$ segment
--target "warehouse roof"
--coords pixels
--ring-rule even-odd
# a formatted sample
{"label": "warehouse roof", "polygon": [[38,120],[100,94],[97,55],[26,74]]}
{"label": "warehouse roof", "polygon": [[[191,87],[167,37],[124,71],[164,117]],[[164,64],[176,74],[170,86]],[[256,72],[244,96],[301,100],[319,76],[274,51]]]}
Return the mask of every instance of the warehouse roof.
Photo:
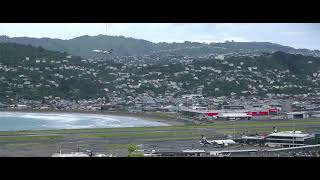
{"label": "warehouse roof", "polygon": [[219,117],[252,117],[252,115],[249,115],[245,113],[221,113],[223,114],[219,115]]}
{"label": "warehouse roof", "polygon": [[201,150],[195,149],[197,150],[184,150],[181,152],[188,153],[205,153],[205,150]]}
{"label": "warehouse roof", "polygon": [[307,137],[311,135],[304,133],[303,133],[300,131],[294,131],[296,132],[290,131],[282,131],[284,132],[273,133],[268,135],[268,136],[272,136],[285,137],[293,137],[291,136],[296,137]]}
{"label": "warehouse roof", "polygon": [[286,114],[291,115],[302,114],[306,114],[308,112],[302,111],[300,112],[289,112]]}

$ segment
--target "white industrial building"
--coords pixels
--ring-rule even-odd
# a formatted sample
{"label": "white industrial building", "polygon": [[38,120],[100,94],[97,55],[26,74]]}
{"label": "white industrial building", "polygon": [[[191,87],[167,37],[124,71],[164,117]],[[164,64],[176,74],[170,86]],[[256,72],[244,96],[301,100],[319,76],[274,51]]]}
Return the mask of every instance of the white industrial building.
{"label": "white industrial building", "polygon": [[250,120],[252,117],[253,116],[246,113],[222,113],[218,115],[218,119],[231,120]]}
{"label": "white industrial building", "polygon": [[270,147],[288,147],[301,146],[305,145],[305,140],[312,137],[311,135],[304,133],[303,133],[300,131],[285,131],[283,132],[273,133],[268,135],[265,139],[266,145]]}
{"label": "white industrial building", "polygon": [[310,116],[310,114],[306,112],[290,112],[288,113],[287,114],[287,118],[290,119],[302,119],[309,118]]}

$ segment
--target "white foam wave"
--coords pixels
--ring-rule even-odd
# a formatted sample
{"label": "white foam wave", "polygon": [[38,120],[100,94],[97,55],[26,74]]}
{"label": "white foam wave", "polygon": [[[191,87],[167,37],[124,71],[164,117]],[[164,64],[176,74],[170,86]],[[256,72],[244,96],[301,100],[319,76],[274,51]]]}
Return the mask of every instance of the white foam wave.
{"label": "white foam wave", "polygon": [[[93,128],[97,128],[130,127],[157,126],[167,126],[167,124],[159,122],[154,122],[141,119],[134,117],[116,116],[110,115],[88,114],[66,113],[40,113],[18,112],[0,112],[0,131],[1,129],[1,123],[2,117],[6,117],[5,123],[11,123],[10,119],[20,120],[26,123],[26,122],[30,124],[34,123],[34,129],[39,129],[43,128],[48,129],[70,129]],[[16,127],[12,123],[12,128]],[[28,126],[26,130],[31,127]]]}

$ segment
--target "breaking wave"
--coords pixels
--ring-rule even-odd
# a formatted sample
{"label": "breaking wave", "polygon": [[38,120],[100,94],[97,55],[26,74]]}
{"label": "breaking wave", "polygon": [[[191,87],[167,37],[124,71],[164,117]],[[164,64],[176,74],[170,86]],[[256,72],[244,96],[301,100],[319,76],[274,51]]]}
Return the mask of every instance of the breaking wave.
{"label": "breaking wave", "polygon": [[109,115],[91,114],[69,113],[40,113],[18,112],[0,112],[0,131],[11,130],[31,130],[54,129],[70,129],[93,128],[104,128],[127,127],[134,127],[157,126],[168,126],[168,124],[157,122],[147,121],[139,118],[131,117]]}

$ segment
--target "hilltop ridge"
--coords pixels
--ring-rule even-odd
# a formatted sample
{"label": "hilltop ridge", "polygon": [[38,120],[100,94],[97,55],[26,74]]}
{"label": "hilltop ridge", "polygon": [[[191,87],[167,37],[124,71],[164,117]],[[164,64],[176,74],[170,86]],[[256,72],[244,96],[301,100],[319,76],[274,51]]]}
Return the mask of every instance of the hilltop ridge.
{"label": "hilltop ridge", "polygon": [[120,56],[145,55],[167,53],[175,54],[194,55],[223,54],[233,53],[248,54],[252,54],[271,53],[277,51],[281,51],[292,54],[298,54],[314,56],[320,56],[320,51],[316,50],[300,49],[296,49],[288,46],[267,42],[238,42],[228,41],[221,43],[204,43],[187,41],[180,43],[170,43],[164,42],[154,43],[146,40],[120,36],[99,35],[95,36],[84,35],[82,36],[67,40],[47,38],[17,37],[0,36],[0,43],[15,43],[27,45],[31,45],[36,47],[41,46],[46,49],[54,51],[66,52],[73,55],[89,58],[94,57],[99,57],[99,55],[91,51],[94,49],[104,49],[102,50],[115,49],[114,54]]}

